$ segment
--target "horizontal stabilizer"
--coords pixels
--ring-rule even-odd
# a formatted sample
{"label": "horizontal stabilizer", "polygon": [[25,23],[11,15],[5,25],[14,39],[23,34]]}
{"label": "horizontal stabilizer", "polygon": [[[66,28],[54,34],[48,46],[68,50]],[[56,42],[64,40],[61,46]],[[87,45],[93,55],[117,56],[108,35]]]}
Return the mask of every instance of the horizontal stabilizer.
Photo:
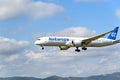
{"label": "horizontal stabilizer", "polygon": [[120,40],[117,40],[113,42],[114,44],[119,43],[120,43]]}

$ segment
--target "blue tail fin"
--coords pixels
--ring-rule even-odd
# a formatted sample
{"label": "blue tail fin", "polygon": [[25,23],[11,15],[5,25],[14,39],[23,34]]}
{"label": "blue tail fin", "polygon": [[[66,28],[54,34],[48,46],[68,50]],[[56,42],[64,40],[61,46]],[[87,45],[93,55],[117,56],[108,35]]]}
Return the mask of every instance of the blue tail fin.
{"label": "blue tail fin", "polygon": [[110,39],[115,40],[116,38],[119,27],[115,27],[115,30],[114,28],[113,33],[112,31],[108,37],[108,39]]}

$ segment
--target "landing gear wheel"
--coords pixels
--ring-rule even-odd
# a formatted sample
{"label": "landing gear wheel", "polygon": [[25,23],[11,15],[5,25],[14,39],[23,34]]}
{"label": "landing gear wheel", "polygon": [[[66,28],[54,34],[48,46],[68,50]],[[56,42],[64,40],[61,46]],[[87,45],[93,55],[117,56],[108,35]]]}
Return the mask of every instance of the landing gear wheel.
{"label": "landing gear wheel", "polygon": [[44,47],[42,47],[42,50],[44,50]]}
{"label": "landing gear wheel", "polygon": [[87,48],[85,47],[83,47],[82,50],[87,50]]}
{"label": "landing gear wheel", "polygon": [[80,52],[80,50],[77,46],[75,50],[76,52]]}
{"label": "landing gear wheel", "polygon": [[76,52],[80,52],[80,49],[75,49]]}

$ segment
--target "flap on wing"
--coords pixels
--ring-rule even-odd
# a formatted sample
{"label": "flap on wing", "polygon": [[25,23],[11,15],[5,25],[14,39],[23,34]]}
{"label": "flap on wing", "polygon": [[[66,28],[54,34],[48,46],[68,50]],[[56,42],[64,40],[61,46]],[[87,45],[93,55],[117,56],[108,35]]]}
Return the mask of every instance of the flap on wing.
{"label": "flap on wing", "polygon": [[99,35],[86,39],[82,40],[83,43],[87,45],[88,44],[93,41],[105,36],[105,35],[110,33],[114,31],[112,30],[110,31],[109,31],[105,33]]}

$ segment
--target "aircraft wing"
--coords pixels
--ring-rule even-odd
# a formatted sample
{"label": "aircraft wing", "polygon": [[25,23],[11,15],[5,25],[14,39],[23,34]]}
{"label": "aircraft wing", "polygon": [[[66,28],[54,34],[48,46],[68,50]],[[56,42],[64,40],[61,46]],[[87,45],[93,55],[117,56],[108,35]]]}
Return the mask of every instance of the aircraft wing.
{"label": "aircraft wing", "polygon": [[95,36],[91,37],[87,39],[82,40],[82,42],[85,46],[86,45],[93,41],[105,36],[106,35],[114,31],[112,30],[110,31],[109,31],[105,33]]}

